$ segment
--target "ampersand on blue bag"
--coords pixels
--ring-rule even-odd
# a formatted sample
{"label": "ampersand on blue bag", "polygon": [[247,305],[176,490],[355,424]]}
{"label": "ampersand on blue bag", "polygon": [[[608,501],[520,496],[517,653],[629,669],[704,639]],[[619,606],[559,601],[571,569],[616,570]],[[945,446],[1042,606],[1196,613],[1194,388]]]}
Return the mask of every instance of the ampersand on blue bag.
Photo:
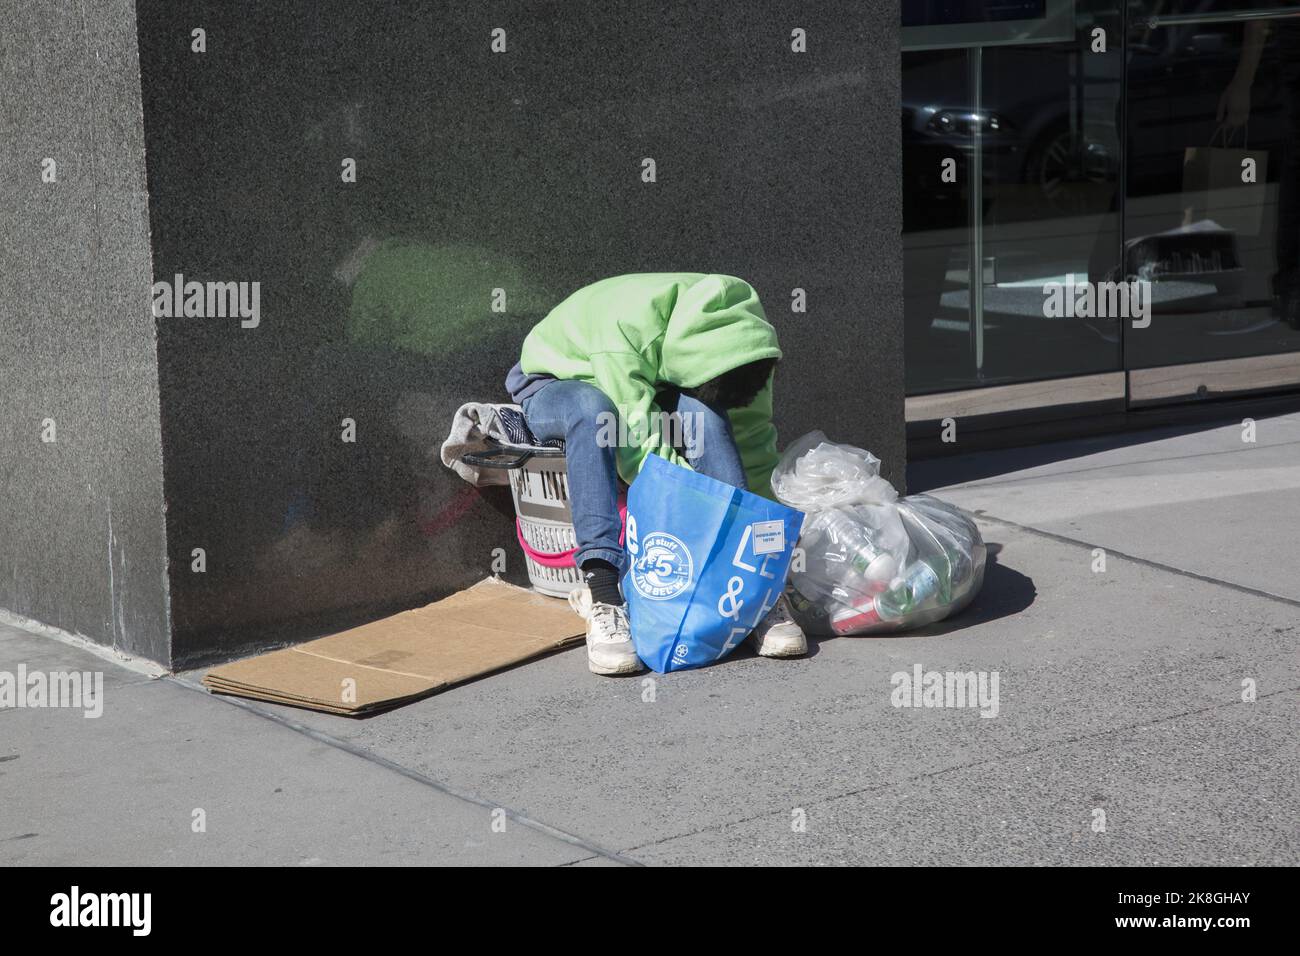
{"label": "ampersand on blue bag", "polygon": [[744,605],[744,599],[738,599],[744,588],[744,582],[739,576],[734,576],[727,582],[727,589],[719,599],[718,604],[718,611],[721,616],[735,620],[739,617],[740,610]]}
{"label": "ampersand on blue bag", "polygon": [[691,553],[678,538],[668,533],[655,531],[647,534],[640,540],[640,553],[635,559],[630,569],[630,576],[634,587],[641,595],[652,600],[667,600],[683,592],[692,583],[693,563]]}

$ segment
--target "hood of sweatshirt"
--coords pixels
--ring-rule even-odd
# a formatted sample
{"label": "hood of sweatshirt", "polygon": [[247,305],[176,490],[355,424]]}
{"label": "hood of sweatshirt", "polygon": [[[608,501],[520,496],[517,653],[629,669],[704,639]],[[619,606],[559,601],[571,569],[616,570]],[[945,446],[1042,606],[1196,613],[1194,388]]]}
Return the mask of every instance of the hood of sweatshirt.
{"label": "hood of sweatshirt", "polygon": [[692,388],[735,368],[758,360],[781,357],[776,331],[767,321],[757,294],[747,282],[731,276],[706,275],[689,285],[682,285],[668,317],[660,352],[660,375],[665,382],[685,388]]}

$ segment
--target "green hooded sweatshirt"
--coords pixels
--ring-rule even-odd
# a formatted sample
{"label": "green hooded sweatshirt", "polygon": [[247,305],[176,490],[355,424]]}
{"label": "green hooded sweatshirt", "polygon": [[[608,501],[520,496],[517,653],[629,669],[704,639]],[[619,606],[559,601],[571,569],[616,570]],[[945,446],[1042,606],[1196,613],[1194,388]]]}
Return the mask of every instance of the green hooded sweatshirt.
{"label": "green hooded sweatshirt", "polygon": [[[767,322],[757,294],[747,282],[731,276],[682,273],[624,275],[605,279],[576,291],[531,329],[523,344],[520,365],[524,374],[542,374],[594,384],[612,400],[626,424],[628,440],[618,442],[618,468],[621,478],[631,483],[652,451],[678,465],[689,467],[665,439],[671,438],[655,404],[656,391],[665,384],[689,389],[746,363],[782,356],[774,328]],[[728,411],[750,490],[771,498],[770,474],[778,458],[772,415],[772,385],[771,378],[749,406]]]}

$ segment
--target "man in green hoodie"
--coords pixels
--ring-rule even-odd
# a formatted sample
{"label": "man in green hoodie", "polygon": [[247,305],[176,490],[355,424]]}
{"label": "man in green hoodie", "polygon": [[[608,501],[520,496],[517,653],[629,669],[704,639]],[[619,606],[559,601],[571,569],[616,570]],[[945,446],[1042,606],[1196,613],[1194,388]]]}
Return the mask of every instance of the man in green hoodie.
{"label": "man in green hoodie", "polygon": [[[569,494],[577,542],[575,558],[586,583],[570,595],[570,604],[586,620],[589,667],[596,674],[621,674],[640,670],[619,585],[627,560],[619,542],[618,479],[631,483],[650,454],[771,498],[770,475],[778,457],[772,415],[772,373],[782,353],[754,289],[741,279],[719,275],[670,273],[624,275],[603,280],[574,292],[532,329],[524,341],[520,360],[507,374],[506,389],[521,406],[531,431],[538,440],[565,440]],[[780,657],[806,653],[806,642],[783,597],[749,637],[760,655]]]}

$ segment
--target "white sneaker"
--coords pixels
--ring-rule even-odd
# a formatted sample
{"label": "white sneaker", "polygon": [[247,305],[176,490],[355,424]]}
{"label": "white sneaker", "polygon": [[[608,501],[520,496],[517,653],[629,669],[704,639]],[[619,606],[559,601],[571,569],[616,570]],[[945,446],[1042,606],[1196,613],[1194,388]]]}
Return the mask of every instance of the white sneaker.
{"label": "white sneaker", "polygon": [[792,618],[786,596],[782,594],[772,609],[747,638],[759,655],[770,657],[791,657],[807,654],[807,641],[802,629]]}
{"label": "white sneaker", "polygon": [[568,600],[573,610],[587,622],[586,642],[591,673],[606,675],[635,673],[643,669],[643,665],[636,653],[630,634],[630,627],[625,606],[593,602],[588,587],[582,586],[571,591]]}

